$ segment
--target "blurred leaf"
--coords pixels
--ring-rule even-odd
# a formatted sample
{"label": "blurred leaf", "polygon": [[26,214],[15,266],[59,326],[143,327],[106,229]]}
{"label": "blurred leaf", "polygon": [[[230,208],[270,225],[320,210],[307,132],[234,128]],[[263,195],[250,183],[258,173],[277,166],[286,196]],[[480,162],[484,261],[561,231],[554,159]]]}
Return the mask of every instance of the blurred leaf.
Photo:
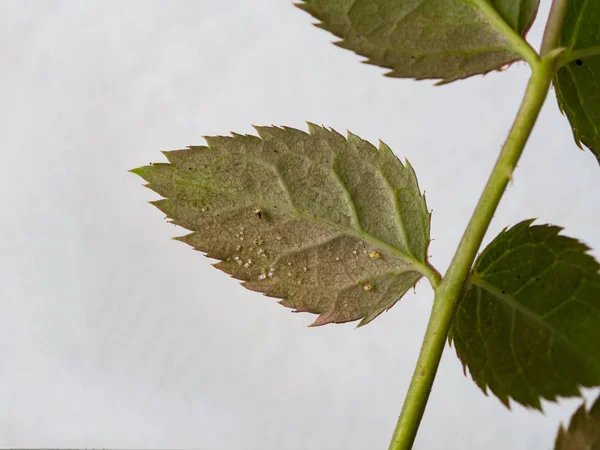
{"label": "blurred leaf", "polygon": [[561,426],[558,433],[555,444],[555,450],[600,450],[600,396],[588,413],[583,404],[572,417],[568,430],[566,430]]}
{"label": "blurred leaf", "polygon": [[318,26],[341,38],[336,44],[368,58],[367,63],[391,69],[387,75],[393,77],[424,79],[441,79],[444,83],[495,70],[522,58],[512,48],[507,38],[491,23],[489,14],[494,14],[500,21],[504,21],[521,36],[525,35],[536,16],[539,0],[440,0],[305,0],[297,6],[321,21]]}
{"label": "blurred leaf", "polygon": [[381,143],[379,149],[349,132],[347,139],[334,131],[309,124],[310,134],[291,128],[256,127],[260,136],[206,137],[208,147],[197,147],[165,153],[170,163],[145,166],[133,171],[149,182],[148,186],[166,199],[152,202],[177,224],[194,232],[179,239],[219,261],[216,267],[244,281],[244,287],[282,299],[281,304],[299,311],[320,314],[314,325],[362,320],[362,326],[394,305],[421,277],[426,264],[430,216],[411,165],[404,166],[386,145]]}
{"label": "blurred leaf", "polygon": [[[558,71],[554,81],[558,102],[561,109],[566,115],[571,125],[576,143],[580,148],[582,143],[589,148],[600,162],[600,54],[574,59]],[[569,0],[565,21],[562,32],[560,46],[568,48],[567,52],[579,52],[596,47],[600,53],[600,1]]]}
{"label": "blurred leaf", "polygon": [[500,233],[487,247],[478,258],[455,317],[449,336],[463,365],[468,368],[474,380],[485,393],[488,388],[508,407],[510,398],[526,406],[541,409],[540,398],[555,400],[557,396],[579,396],[581,387],[600,386],[600,282],[599,265],[587,252],[588,248],[577,240],[560,235],[560,227],[545,225],[531,226],[532,220],[528,220]]}

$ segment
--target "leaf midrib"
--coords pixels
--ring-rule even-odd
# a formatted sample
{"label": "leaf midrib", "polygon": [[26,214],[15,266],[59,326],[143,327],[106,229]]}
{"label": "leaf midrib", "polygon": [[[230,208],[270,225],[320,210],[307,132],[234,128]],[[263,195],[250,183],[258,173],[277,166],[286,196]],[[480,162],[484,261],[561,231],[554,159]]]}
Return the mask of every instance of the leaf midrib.
{"label": "leaf midrib", "polygon": [[588,355],[583,354],[575,344],[571,341],[569,337],[565,335],[551,324],[546,321],[539,315],[518,301],[510,295],[503,292],[495,286],[481,278],[478,274],[472,273],[469,278],[469,284],[474,285],[488,292],[502,301],[510,307],[516,310],[543,328],[551,332],[569,346],[575,354],[581,357],[595,369],[595,373],[600,376],[600,360]]}
{"label": "leaf midrib", "polygon": [[[352,219],[355,223],[356,231],[361,232],[365,232],[351,194],[336,169],[339,159],[342,155],[334,151],[333,162],[330,166],[313,159],[304,154],[292,152],[286,145],[285,149],[282,153],[300,157],[308,161],[315,166],[332,172],[339,185],[348,204]],[[361,158],[367,164],[369,164],[385,183],[393,200],[395,215],[400,231],[400,237],[408,252],[404,252],[389,244],[383,244],[395,249],[402,253],[394,253],[402,256],[406,259],[421,262],[413,252],[411,248],[403,217],[398,207],[398,193],[399,191],[407,189],[407,186],[399,187],[397,192],[379,165],[371,164]],[[244,159],[255,161],[272,169],[276,174],[281,185],[285,192],[289,202],[296,212],[301,214],[295,206],[290,192],[278,167],[265,161],[264,159],[254,157],[242,152],[234,152]],[[427,236],[429,232],[421,227],[420,232]],[[404,171],[408,171],[408,168],[404,166],[398,161]],[[219,156],[222,161],[227,156]],[[205,147],[212,150],[212,147]]]}
{"label": "leaf midrib", "polygon": [[498,33],[504,37],[507,43],[507,48],[514,52],[529,63],[532,67],[538,63],[539,55],[533,49],[518,30],[513,29],[511,25],[500,15],[496,8],[491,5],[488,0],[462,0],[463,3],[469,4],[479,10],[488,22]]}
{"label": "leaf midrib", "polygon": [[582,6],[581,5],[580,13],[578,17],[575,25],[575,29],[573,30],[572,37],[569,47],[572,48],[574,47],[574,44],[579,34],[579,32],[581,25],[582,19],[584,16],[584,12],[586,9],[588,5],[588,0],[584,0],[584,2]]}
{"label": "leaf midrib", "polygon": [[[369,234],[351,228],[345,227],[317,216],[316,217],[302,213],[296,208],[291,200],[287,187],[276,166],[267,163],[259,159],[255,159],[272,168],[288,197],[289,210],[291,215],[301,219],[318,222],[339,230],[347,235],[363,240],[374,246],[388,251],[394,255],[403,259],[414,268],[416,272],[420,273],[426,277],[431,271],[426,263],[422,262],[414,257],[391,245]],[[202,188],[228,195],[232,195],[229,191],[204,184],[199,180],[191,180],[191,183]],[[244,193],[236,193],[237,199],[241,198],[248,204],[257,201]],[[265,204],[276,209],[282,205],[276,205],[261,199],[261,203]],[[177,184],[186,185],[190,183],[190,179],[183,181],[175,181]],[[189,204],[195,207],[196,206],[184,200],[178,200]],[[208,212],[209,215],[215,215],[219,212]],[[188,173],[182,170],[182,173]],[[241,209],[246,206],[240,206]],[[230,208],[231,211],[236,208]],[[180,169],[174,165],[173,167]]]}
{"label": "leaf midrib", "polygon": [[[382,244],[376,244],[381,247],[387,248],[395,254],[402,257],[411,263],[422,264],[426,265],[426,261],[421,261],[413,252],[411,248],[403,217],[398,207],[399,200],[397,195],[400,191],[408,189],[407,185],[400,187],[397,192],[379,165],[370,163],[361,157],[364,163],[369,165],[381,178],[385,183],[388,191],[393,200],[395,218],[400,229],[400,238],[408,251],[403,251],[374,237],[371,238]],[[333,173],[343,193],[348,205],[352,219],[355,223],[356,231],[365,236],[372,236],[365,232],[351,195],[336,169],[339,159],[342,155],[338,152],[332,150],[333,156],[333,162],[329,165],[310,158],[305,154],[291,151],[288,146],[284,145],[285,149],[281,153],[299,157],[308,161],[315,166]],[[296,213],[301,214],[295,206],[291,195],[283,176],[277,166],[262,159],[238,151],[225,155],[217,155],[221,161],[230,155],[237,155],[246,160],[252,160],[271,169],[277,176],[290,204]],[[427,237],[429,233],[426,228],[420,227],[420,232]],[[410,172],[408,168],[398,161],[403,171]],[[320,221],[341,228],[339,225],[321,219]],[[213,147],[199,147],[214,151]],[[304,216],[312,220],[317,220],[311,216]],[[426,270],[423,275],[427,276],[430,271]],[[230,195],[227,191],[219,191]],[[235,194],[239,197],[244,195]]]}

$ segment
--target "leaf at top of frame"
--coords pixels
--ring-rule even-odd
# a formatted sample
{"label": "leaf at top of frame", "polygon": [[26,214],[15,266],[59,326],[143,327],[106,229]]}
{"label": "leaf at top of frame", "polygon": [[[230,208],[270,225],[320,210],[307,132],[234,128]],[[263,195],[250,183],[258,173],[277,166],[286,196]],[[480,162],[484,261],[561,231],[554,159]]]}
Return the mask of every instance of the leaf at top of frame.
{"label": "leaf at top of frame", "polygon": [[342,39],[336,44],[367,58],[367,63],[380,66],[391,70],[387,75],[393,77],[423,79],[439,79],[444,83],[499,69],[520,59],[520,55],[514,51],[505,35],[490,21],[489,13],[499,16],[518,34],[524,36],[533,22],[537,13],[539,0],[442,0],[305,0],[297,5],[320,21],[319,26]]}

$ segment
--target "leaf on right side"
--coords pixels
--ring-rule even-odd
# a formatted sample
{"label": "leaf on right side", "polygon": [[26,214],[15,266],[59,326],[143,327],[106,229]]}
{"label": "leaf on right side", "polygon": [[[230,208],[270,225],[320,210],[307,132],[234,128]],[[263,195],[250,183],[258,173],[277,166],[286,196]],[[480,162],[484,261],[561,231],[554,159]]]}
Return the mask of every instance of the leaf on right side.
{"label": "leaf on right side", "polygon": [[600,396],[588,412],[583,404],[572,417],[568,430],[561,426],[558,433],[555,443],[554,450],[600,450]]}
{"label": "leaf on right side", "polygon": [[499,69],[522,58],[512,47],[508,39],[497,25],[503,21],[520,36],[525,36],[537,14],[539,0],[304,0],[298,6],[319,20],[318,26],[341,38],[337,45],[368,58],[367,63],[390,69],[386,76],[421,79],[441,79],[445,83]]}
{"label": "leaf on right side", "polygon": [[577,240],[559,234],[562,228],[548,225],[531,226],[533,220],[527,220],[499,234],[485,249],[477,260],[454,319],[449,336],[464,367],[468,367],[475,382],[486,394],[488,388],[508,407],[510,398],[525,406],[541,409],[541,399],[554,400],[558,397],[580,396],[580,387],[600,386],[600,265],[587,252],[589,248]]}
{"label": "leaf on right side", "polygon": [[[570,123],[577,144],[581,149],[581,144],[587,146],[600,162],[600,54],[573,60],[561,68],[555,77],[554,83],[560,109],[565,113]],[[560,45],[567,48],[566,52],[579,51],[600,46],[600,1],[576,0],[569,0]]]}

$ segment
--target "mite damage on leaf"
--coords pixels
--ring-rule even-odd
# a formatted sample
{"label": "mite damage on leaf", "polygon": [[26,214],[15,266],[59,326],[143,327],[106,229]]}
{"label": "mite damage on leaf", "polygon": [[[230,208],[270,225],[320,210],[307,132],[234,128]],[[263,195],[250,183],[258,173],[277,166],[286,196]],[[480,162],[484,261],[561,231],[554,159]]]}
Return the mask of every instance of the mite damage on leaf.
{"label": "mite damage on leaf", "polygon": [[219,260],[214,266],[242,281],[243,287],[282,299],[279,303],[296,311],[319,314],[313,326],[361,320],[360,325],[364,325],[395,304],[426,273],[430,215],[411,166],[402,164],[384,142],[377,148],[350,132],[346,138],[332,130],[309,124],[309,134],[293,128],[256,127],[260,137],[232,133],[232,137],[205,137],[209,146],[194,146],[184,150],[165,152],[169,163],[146,166],[132,171],[148,181],[147,186],[165,198],[152,203],[175,223],[193,232],[177,239]]}

